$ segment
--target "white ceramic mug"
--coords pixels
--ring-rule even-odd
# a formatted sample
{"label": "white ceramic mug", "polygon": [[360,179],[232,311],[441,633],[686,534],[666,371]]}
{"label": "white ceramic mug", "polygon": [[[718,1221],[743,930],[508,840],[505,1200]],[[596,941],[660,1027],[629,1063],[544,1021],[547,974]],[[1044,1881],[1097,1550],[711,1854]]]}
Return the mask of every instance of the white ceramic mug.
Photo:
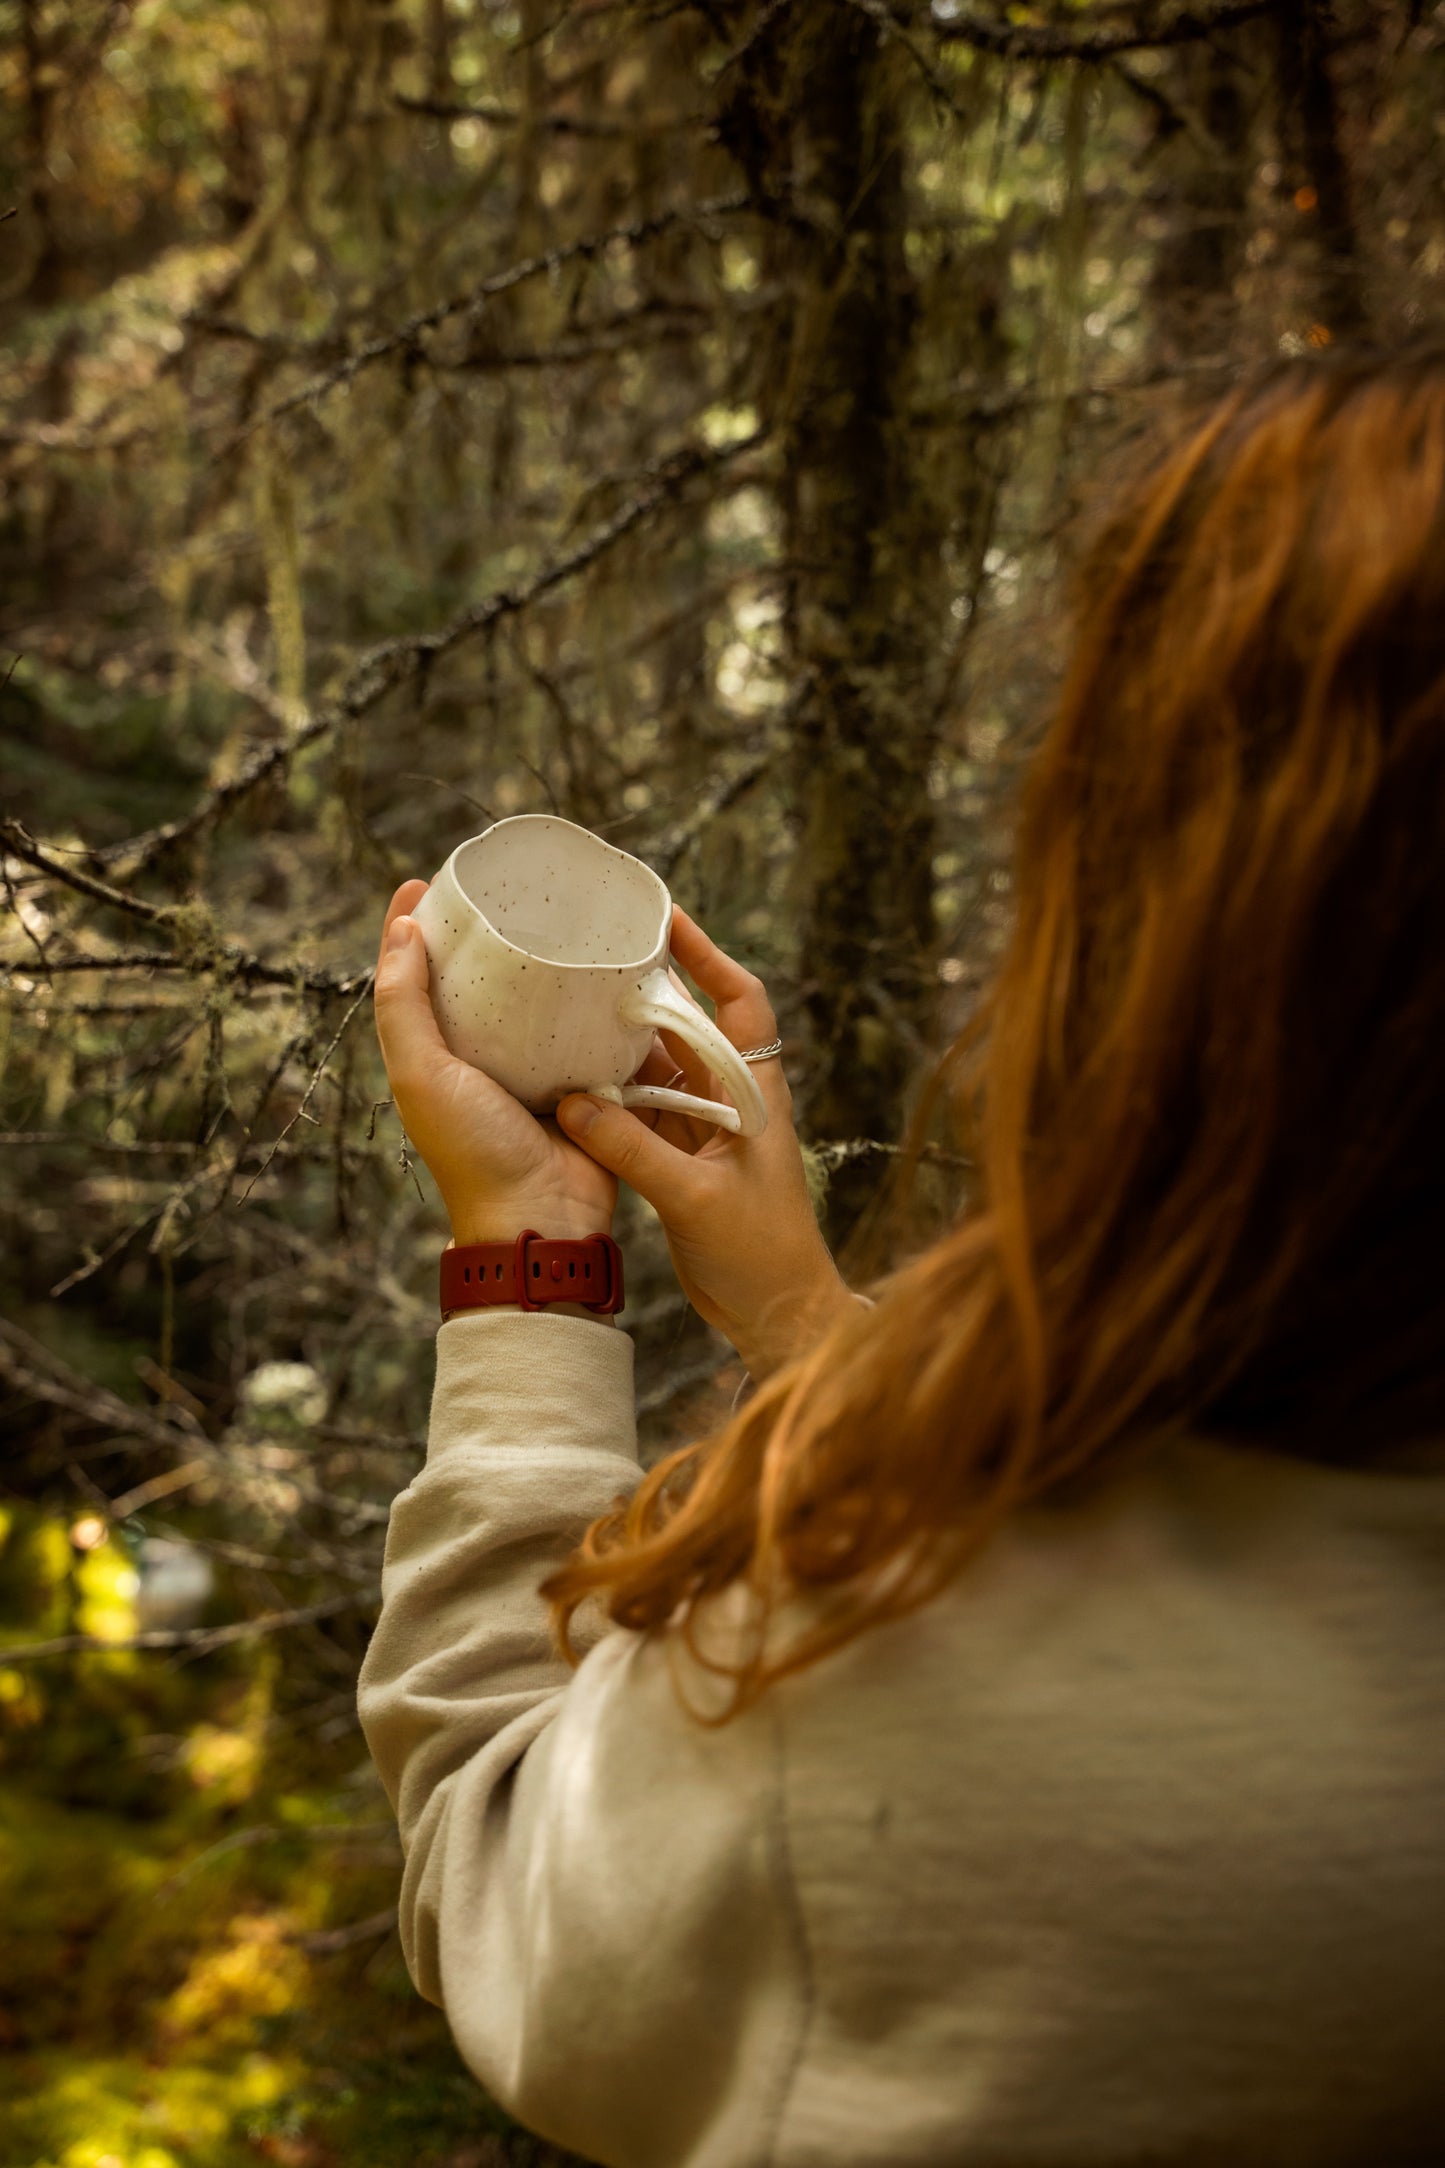
{"label": "white ceramic mug", "polygon": [[[695,1115],[746,1137],[762,1133],[768,1117],[757,1082],[740,1054],[670,976],[668,962],[673,901],[662,879],[644,864],[570,821],[548,815],[522,815],[502,820],[455,849],[411,914],[423,930],[430,966],[432,1004],[451,1052],[491,1076],[534,1112],[550,1112],[571,1090],[589,1091],[629,1107],[649,1106]],[[731,1093],[736,1105],[629,1082],[646,1058],[655,1031],[666,1028],[692,1048]]]}

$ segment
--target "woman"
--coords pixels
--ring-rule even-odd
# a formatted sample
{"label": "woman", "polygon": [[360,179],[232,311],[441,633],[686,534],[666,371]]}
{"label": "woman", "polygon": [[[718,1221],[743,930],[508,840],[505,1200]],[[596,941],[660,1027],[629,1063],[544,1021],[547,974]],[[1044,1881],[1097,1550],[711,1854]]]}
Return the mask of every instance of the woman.
{"label": "woman", "polygon": [[[692,1140],[575,1096],[544,1126],[440,1046],[407,884],[394,901],[376,987],[380,1030],[404,1124],[438,1178],[458,1243],[606,1231],[620,1175],[657,1208],[687,1295],[735,1344],[758,1388],[722,1431],[642,1479],[635,1464],[629,1342],[607,1317],[494,1309],[443,1325],[427,1467],[394,1507],[382,1615],[362,1676],[361,1713],[408,1849],[401,1915],[409,1966],[490,2092],[545,2135],[616,2168],[1405,2163],[1445,2154],[1445,1216],[1445,354],[1289,363],[1232,397],[1120,503],[1086,566],[1074,659],[1021,807],[1015,934],[985,1013],[945,1066],[978,1167],[977,1194],[955,1228],[859,1302],[842,1285],[811,1221],[779,1065],[759,1065],[773,1120],[760,1140]],[[679,915],[676,951],[743,1050],[773,1038],[765,992]],[[549,1639],[548,1601],[584,1660],[570,1673]]]}

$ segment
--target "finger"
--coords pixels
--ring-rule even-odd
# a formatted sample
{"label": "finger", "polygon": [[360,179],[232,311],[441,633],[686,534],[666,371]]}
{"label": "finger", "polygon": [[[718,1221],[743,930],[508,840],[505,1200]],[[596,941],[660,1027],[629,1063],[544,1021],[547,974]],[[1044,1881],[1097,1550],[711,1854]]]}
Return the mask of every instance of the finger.
{"label": "finger", "polygon": [[395,919],[402,915],[409,915],[414,910],[422,895],[426,893],[429,884],[425,880],[414,879],[401,884],[395,892],[387,908],[381,935],[381,952],[384,952],[387,935]]}
{"label": "finger", "polygon": [[423,935],[415,921],[403,912],[388,915],[387,931],[376,973],[374,1001],[377,1030],[392,1087],[435,1070],[438,1061],[451,1061],[429,998],[429,967]]}
{"label": "finger", "polygon": [[[775,1014],[762,979],[726,955],[680,907],[674,904],[671,953],[715,1002],[717,1026],[734,1046],[743,1051],[769,1044],[778,1036]],[[790,1106],[791,1097],[780,1059],[775,1056],[751,1065],[771,1114]]]}
{"label": "finger", "polygon": [[674,906],[671,947],[673,955],[715,1004],[718,1025],[734,1044],[743,1046],[765,1042],[777,1035],[774,1013],[762,980],[723,952],[680,907]]}
{"label": "finger", "polygon": [[698,1203],[703,1182],[692,1156],[665,1141],[628,1110],[575,1093],[564,1098],[557,1109],[558,1124],[588,1155],[628,1184],[658,1211],[664,1221],[675,1221]]}

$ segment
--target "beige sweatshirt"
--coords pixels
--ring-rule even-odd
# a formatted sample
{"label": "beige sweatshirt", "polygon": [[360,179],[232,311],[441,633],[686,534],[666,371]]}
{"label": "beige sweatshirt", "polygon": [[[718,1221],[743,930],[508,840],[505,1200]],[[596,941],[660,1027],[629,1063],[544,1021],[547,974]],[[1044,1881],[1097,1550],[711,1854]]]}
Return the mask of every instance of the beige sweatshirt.
{"label": "beige sweatshirt", "polygon": [[1445,1463],[1434,1451],[1365,1472],[1316,1467],[1180,1439],[1081,1502],[1023,1513],[944,1598],[783,1683],[740,1720],[708,1730],[680,1706],[671,1672],[704,1696],[670,1639],[603,1630],[574,1674],[552,1654],[537,1579],[637,1475],[629,1336],[589,1319],[495,1311],[443,1326],[427,1464],[392,1509],[380,1620],[361,1677],[360,1714],[405,1841],[402,1940],[419,1991],[444,2007],[464,2058],[495,2098],[544,2135],[609,2168],[1176,2168],[1398,2168],[1445,2161]]}

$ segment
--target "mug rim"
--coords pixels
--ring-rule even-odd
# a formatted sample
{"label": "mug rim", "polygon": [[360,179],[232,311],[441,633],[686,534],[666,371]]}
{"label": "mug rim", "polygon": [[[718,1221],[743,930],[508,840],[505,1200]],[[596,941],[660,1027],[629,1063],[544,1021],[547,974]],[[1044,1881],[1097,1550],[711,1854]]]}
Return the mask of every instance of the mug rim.
{"label": "mug rim", "polygon": [[[667,885],[657,873],[643,861],[581,825],[554,814],[530,813],[505,816],[454,847],[442,869],[449,875],[460,897],[497,939],[513,953],[551,969],[588,972],[627,972],[645,968],[668,954],[672,901]],[[574,831],[590,843],[640,869],[660,892],[663,907],[660,953],[656,946],[644,956],[618,964],[578,963],[541,957],[511,941],[466,891],[457,874],[455,862],[461,852],[487,839],[501,827],[533,822]]]}

